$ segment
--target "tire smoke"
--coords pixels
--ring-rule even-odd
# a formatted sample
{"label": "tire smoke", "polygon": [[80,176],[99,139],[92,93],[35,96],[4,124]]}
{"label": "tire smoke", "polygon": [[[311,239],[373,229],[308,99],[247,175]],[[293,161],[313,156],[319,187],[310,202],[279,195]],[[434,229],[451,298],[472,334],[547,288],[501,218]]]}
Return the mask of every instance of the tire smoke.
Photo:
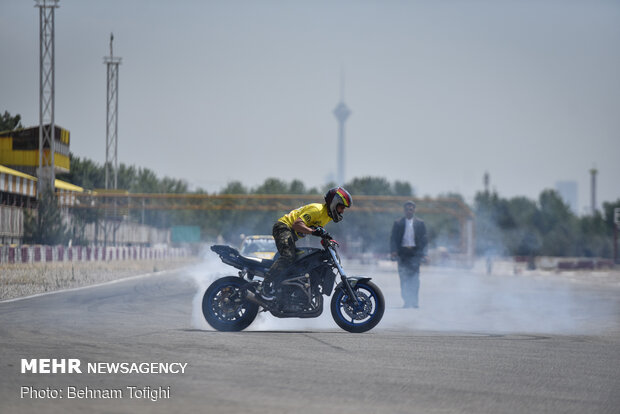
{"label": "tire smoke", "polygon": [[[423,267],[421,272],[420,309],[403,309],[397,272],[394,263],[381,266],[364,266],[354,263],[343,263],[349,276],[363,275],[371,277],[383,292],[386,302],[386,310],[382,321],[370,333],[381,331],[424,331],[504,334],[508,333],[559,334],[598,334],[617,325],[620,310],[615,308],[614,301],[600,301],[600,288],[581,283],[571,283],[553,276],[537,275],[510,275],[504,274],[486,275],[482,271],[432,267]],[[191,327],[195,329],[213,330],[205,320],[202,311],[202,298],[207,288],[215,279],[236,274],[237,270],[222,263],[216,254],[207,249],[202,254],[203,261],[187,271],[197,288],[192,303]],[[324,296],[323,314],[319,317],[307,319],[295,318],[283,319],[277,318],[266,312],[261,312],[246,331],[330,331],[343,332],[333,321],[330,310],[330,297]]]}

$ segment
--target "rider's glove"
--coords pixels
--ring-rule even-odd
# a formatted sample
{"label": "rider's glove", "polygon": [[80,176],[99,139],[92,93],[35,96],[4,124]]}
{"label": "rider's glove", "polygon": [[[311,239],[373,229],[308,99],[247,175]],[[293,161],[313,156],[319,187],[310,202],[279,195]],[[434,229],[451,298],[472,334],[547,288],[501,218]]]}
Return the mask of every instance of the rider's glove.
{"label": "rider's glove", "polygon": [[312,235],[319,237],[324,237],[329,234],[325,231],[325,229],[324,228],[319,226],[320,227],[317,227],[313,230]]}

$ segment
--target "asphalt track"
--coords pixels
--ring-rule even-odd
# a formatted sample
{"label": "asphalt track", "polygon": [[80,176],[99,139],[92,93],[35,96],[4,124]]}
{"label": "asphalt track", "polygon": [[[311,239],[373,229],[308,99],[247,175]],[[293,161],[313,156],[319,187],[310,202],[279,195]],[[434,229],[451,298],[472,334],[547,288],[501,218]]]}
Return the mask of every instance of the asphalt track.
{"label": "asphalt track", "polygon": [[[374,269],[375,282],[384,289],[388,308],[383,322],[367,334],[351,334],[338,329],[328,310],[317,320],[279,320],[263,314],[247,332],[222,333],[209,330],[195,310],[202,290],[209,280],[210,267],[171,272],[90,288],[0,303],[0,413],[148,413],[152,412],[255,413],[620,413],[620,289],[614,286],[533,278],[481,276],[462,272],[427,269],[423,275],[420,310],[402,309],[394,270]],[[21,373],[21,358],[78,358],[84,369],[88,362],[187,362],[184,374],[45,374]],[[123,399],[67,398],[67,387],[124,390]],[[126,386],[171,388],[169,398],[153,400],[128,397]],[[63,399],[21,397],[21,388],[61,390]]]}

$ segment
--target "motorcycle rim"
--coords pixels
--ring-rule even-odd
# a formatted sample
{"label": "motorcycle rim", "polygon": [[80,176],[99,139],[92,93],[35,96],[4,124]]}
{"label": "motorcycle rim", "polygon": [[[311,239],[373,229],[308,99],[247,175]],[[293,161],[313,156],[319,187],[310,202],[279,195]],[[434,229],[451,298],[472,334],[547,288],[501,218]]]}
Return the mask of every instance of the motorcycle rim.
{"label": "motorcycle rim", "polygon": [[337,289],[331,303],[331,310],[334,321],[343,329],[350,332],[359,333],[365,332],[376,326],[382,318],[385,308],[385,304],[383,296],[380,290],[371,282],[365,283],[357,283],[353,289],[361,305],[356,307],[350,302],[348,292],[344,289]]}
{"label": "motorcycle rim", "polygon": [[241,287],[248,282],[240,278],[231,276],[217,280],[209,286],[203,297],[202,308],[204,317],[213,328],[220,331],[240,331],[248,327],[254,320],[258,312],[258,305],[243,299],[243,293]]}

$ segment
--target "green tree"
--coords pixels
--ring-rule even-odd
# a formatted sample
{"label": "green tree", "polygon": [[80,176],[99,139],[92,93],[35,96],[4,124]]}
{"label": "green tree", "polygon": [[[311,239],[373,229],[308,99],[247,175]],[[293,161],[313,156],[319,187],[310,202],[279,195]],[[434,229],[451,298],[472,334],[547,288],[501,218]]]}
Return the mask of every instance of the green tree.
{"label": "green tree", "polygon": [[9,112],[5,110],[4,114],[0,114],[0,132],[23,128],[21,124],[21,116],[18,114],[12,117]]}
{"label": "green tree", "polygon": [[233,182],[228,183],[226,187],[225,188],[221,190],[220,194],[225,194],[223,195],[230,194],[248,194],[248,190],[241,182],[237,181],[233,181]]}
{"label": "green tree", "polygon": [[48,189],[42,193],[36,209],[33,213],[26,210],[26,215],[24,225],[24,238],[28,243],[51,245],[64,244],[68,242],[69,238],[69,233],[63,222],[57,198],[52,190]]}
{"label": "green tree", "polygon": [[578,237],[578,221],[571,211],[568,205],[564,202],[556,191],[552,190],[544,190],[539,197],[539,209],[533,218],[534,225],[540,232],[542,236],[542,244],[540,254],[548,256],[566,256],[579,255],[580,252],[576,249],[575,243]]}
{"label": "green tree", "polygon": [[502,199],[495,193],[478,193],[475,200],[476,232],[476,253],[485,254],[497,247],[501,247],[500,253],[509,255],[530,256],[541,255],[560,256],[611,257],[613,251],[611,218],[614,204],[620,206],[620,202],[604,204],[604,212],[578,218],[554,190],[543,190],[538,199],[538,203],[523,197],[518,197],[508,200]]}
{"label": "green tree", "polygon": [[[611,258],[613,254],[613,209],[614,203],[604,203],[603,213],[597,211],[593,214],[584,216],[579,220],[580,238],[576,241],[581,255],[588,257],[607,257]],[[616,204],[620,208],[620,199]]]}
{"label": "green tree", "polygon": [[510,215],[509,223],[511,224],[503,229],[503,238],[507,251],[519,256],[534,256],[540,251],[542,244],[540,232],[533,224],[534,216],[538,213],[538,208],[535,202],[524,197],[516,197],[508,200],[506,214]]}
{"label": "green tree", "polygon": [[276,178],[267,178],[264,183],[252,191],[255,194],[289,194],[289,186],[283,181]]}
{"label": "green tree", "polygon": [[391,187],[389,183],[385,178],[379,177],[368,177],[355,178],[344,186],[352,195],[354,199],[356,195],[394,195]]}
{"label": "green tree", "polygon": [[154,172],[148,169],[143,168],[139,168],[135,179],[130,188],[131,192],[142,193],[158,193],[160,186],[159,180]]}
{"label": "green tree", "polygon": [[117,179],[117,188],[130,190],[131,193],[136,188],[137,176],[137,171],[136,167],[132,166],[128,166],[123,163],[121,163],[118,170]]}
{"label": "green tree", "polygon": [[295,179],[290,184],[287,193],[292,194],[302,194],[302,195],[307,193],[306,190],[304,183],[302,181]]}
{"label": "green tree", "polygon": [[410,183],[406,182],[399,181],[395,181],[393,185],[393,192],[395,196],[408,196],[412,197],[415,195],[412,187]]}
{"label": "green tree", "polygon": [[59,176],[59,178],[86,189],[88,190],[92,190],[96,188],[104,188],[105,184],[105,175],[103,167],[88,159],[84,159],[77,157],[72,153],[70,153],[70,172]]}

